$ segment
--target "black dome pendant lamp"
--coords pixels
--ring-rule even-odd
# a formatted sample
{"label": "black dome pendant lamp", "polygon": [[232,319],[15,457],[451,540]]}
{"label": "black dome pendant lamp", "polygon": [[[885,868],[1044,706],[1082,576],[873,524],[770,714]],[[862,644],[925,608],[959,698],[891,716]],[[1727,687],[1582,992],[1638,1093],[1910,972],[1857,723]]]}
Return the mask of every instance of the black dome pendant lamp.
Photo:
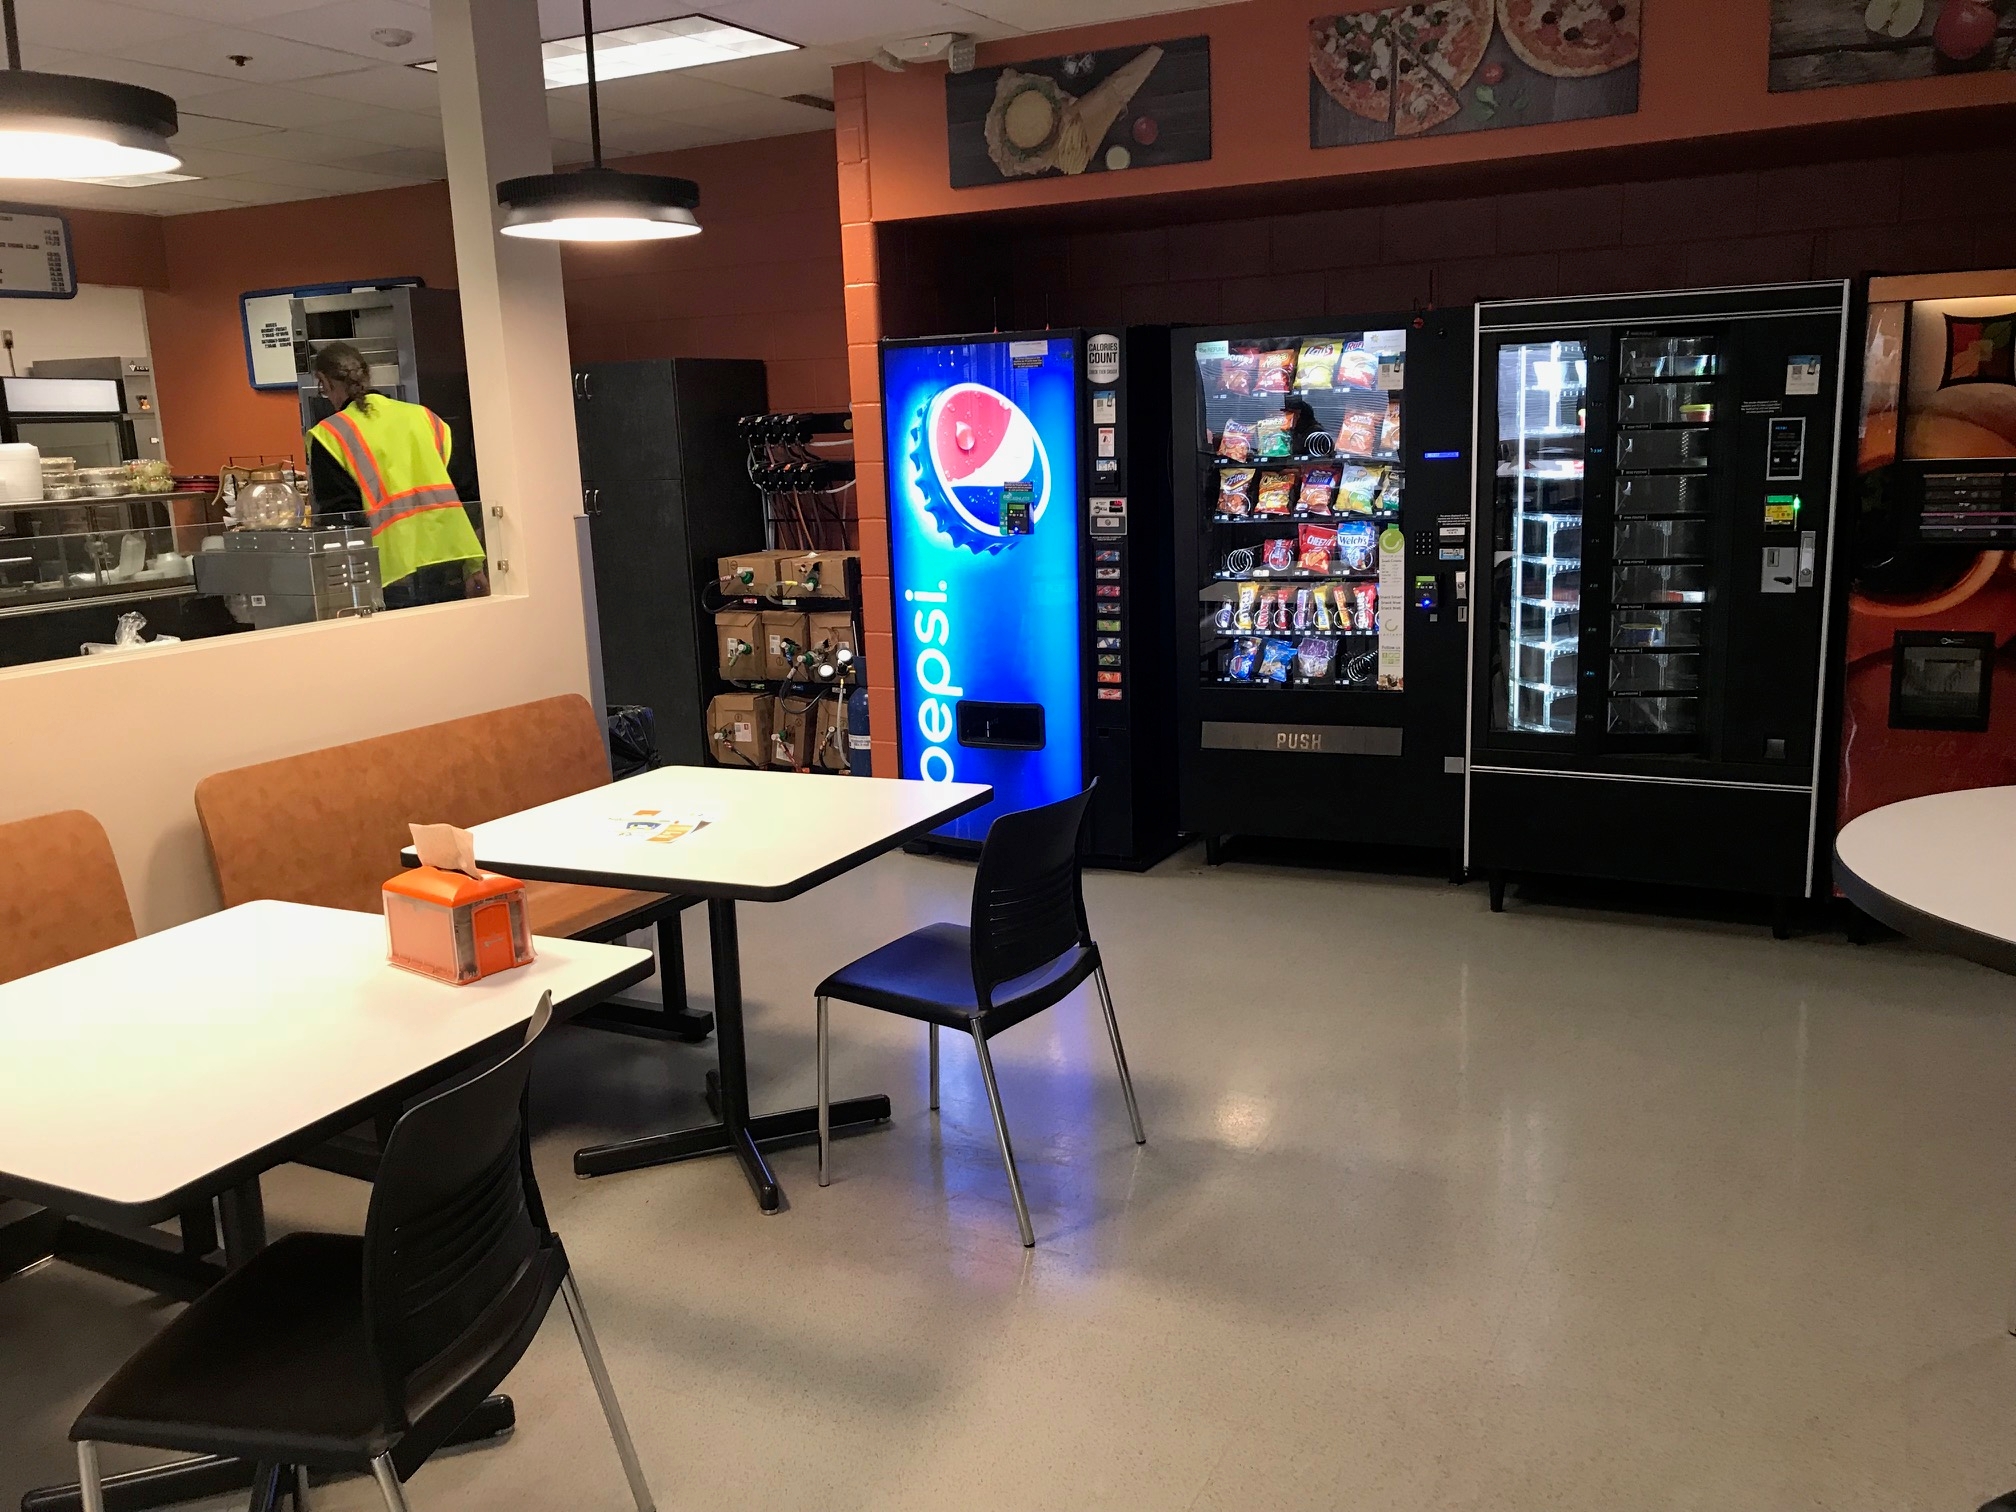
{"label": "black dome pendant lamp", "polygon": [[21,66],[14,0],[0,0],[8,65],[0,74],[0,179],[76,179],[113,178],[167,172],[181,166],[168,141],[180,125],[174,99],[157,91],[103,79],[27,71]]}
{"label": "black dome pendant lamp", "polygon": [[699,187],[689,179],[618,171],[603,167],[591,0],[583,0],[582,11],[593,166],[569,172],[535,175],[504,181],[497,186],[497,200],[506,212],[500,229],[503,235],[546,240],[607,243],[677,238],[699,234],[701,227],[694,213],[699,202]]}

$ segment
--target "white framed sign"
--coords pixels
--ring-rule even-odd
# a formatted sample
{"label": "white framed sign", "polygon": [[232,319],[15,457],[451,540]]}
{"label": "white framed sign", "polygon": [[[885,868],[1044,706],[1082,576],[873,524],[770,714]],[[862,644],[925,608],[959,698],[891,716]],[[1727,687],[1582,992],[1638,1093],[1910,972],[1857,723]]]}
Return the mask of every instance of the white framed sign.
{"label": "white framed sign", "polygon": [[293,341],[293,301],[298,298],[350,292],[363,292],[402,286],[424,286],[424,281],[416,276],[368,281],[353,281],[244,292],[240,297],[245,351],[249,384],[256,389],[291,389],[297,386],[296,356]]}
{"label": "white framed sign", "polygon": [[53,209],[0,204],[0,298],[72,299],[77,291],[74,257],[67,219]]}

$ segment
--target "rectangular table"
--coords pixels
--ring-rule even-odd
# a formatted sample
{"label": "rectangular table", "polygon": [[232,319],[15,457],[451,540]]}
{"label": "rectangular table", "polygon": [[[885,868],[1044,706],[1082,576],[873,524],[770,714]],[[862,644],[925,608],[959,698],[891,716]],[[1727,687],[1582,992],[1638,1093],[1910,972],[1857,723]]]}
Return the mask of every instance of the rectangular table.
{"label": "rectangular table", "polygon": [[[791,899],[991,801],[992,788],[982,784],[939,783],[683,766],[666,767],[475,827],[475,857],[482,867],[526,879],[583,883],[706,897],[708,901],[719,1069],[708,1076],[708,1097],[719,1122],[583,1150],[576,1154],[576,1174],[594,1176],[727,1151],[736,1154],[764,1212],[776,1212],[783,1196],[759,1146],[816,1134],[816,1108],[753,1116],[749,1110],[735,903]],[[833,1103],[833,1127],[884,1120],[890,1113],[886,1095]],[[699,819],[706,824],[668,843],[627,828],[634,824]]]}
{"label": "rectangular table", "polygon": [[[416,1095],[515,1042],[545,991],[553,992],[556,1014],[570,1014],[650,975],[649,951],[540,937],[532,965],[459,988],[390,966],[381,916],[279,902],[254,901],[0,986],[0,1189],[84,1218],[149,1226],[216,1197],[222,1202],[226,1265],[240,1264],[265,1241],[259,1174],[368,1117],[386,1101]],[[108,1507],[154,1505],[229,1492],[251,1483],[251,1466],[207,1456],[108,1479]],[[78,1506],[72,1486],[30,1493],[22,1505],[31,1512]],[[500,1401],[471,1426],[476,1434],[510,1426],[510,1404]]]}

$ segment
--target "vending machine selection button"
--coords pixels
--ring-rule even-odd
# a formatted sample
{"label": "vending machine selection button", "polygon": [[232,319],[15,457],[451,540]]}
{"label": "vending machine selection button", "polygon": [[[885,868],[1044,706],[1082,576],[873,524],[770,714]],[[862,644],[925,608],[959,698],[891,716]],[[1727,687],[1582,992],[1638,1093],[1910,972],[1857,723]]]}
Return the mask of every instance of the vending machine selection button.
{"label": "vending machine selection button", "polygon": [[1117,688],[1100,687],[1096,690],[1098,698],[1105,701],[1121,701],[1123,696],[1121,689]]}
{"label": "vending machine selection button", "polygon": [[1117,634],[1123,630],[1122,622],[1117,619],[1100,619],[1096,622],[1096,628],[1099,632]]}
{"label": "vending machine selection button", "polygon": [[1098,682],[1102,684],[1115,685],[1120,684],[1123,675],[1118,671],[1101,670],[1096,673]]}

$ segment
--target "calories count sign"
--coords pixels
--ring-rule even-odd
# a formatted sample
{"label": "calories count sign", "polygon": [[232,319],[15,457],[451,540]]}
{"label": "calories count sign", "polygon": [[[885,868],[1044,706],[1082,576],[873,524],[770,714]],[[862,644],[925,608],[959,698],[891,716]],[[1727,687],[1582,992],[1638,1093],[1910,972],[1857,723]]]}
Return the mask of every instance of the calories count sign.
{"label": "calories count sign", "polygon": [[0,297],[69,299],[76,295],[75,266],[66,219],[55,212],[0,207]]}

